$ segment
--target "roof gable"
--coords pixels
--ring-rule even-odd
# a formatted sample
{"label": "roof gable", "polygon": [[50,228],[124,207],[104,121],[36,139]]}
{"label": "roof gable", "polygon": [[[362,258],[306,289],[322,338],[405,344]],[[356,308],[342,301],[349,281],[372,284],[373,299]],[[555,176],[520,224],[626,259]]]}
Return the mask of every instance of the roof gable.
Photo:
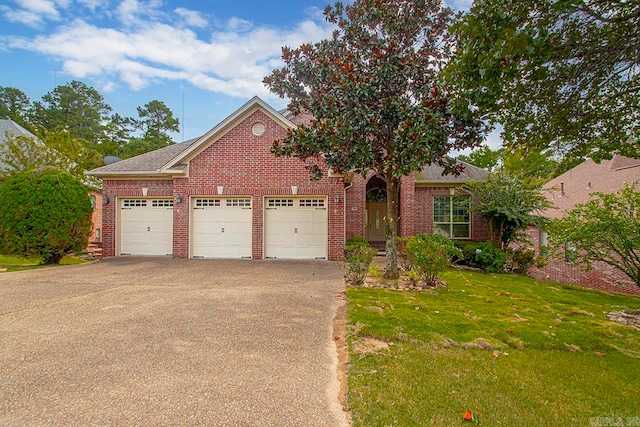
{"label": "roof gable", "polygon": [[254,97],[233,113],[202,136],[195,141],[190,147],[168,161],[160,170],[164,172],[169,170],[178,164],[182,164],[187,163],[227,133],[237,125],[256,111],[259,110],[263,112],[275,122],[284,128],[292,128],[297,126],[292,122],[257,96]]}

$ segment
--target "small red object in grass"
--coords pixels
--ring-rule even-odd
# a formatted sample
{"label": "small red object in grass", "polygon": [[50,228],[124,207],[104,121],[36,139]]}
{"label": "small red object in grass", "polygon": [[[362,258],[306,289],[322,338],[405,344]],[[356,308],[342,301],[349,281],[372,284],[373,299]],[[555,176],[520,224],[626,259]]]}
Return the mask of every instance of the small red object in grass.
{"label": "small red object in grass", "polygon": [[463,420],[468,421],[473,421],[473,413],[470,409],[469,411],[466,411],[463,415]]}
{"label": "small red object in grass", "polygon": [[338,340],[341,338],[338,336],[334,336],[334,340]]}
{"label": "small red object in grass", "polygon": [[515,332],[513,329],[510,329],[506,330],[507,333],[512,334]]}

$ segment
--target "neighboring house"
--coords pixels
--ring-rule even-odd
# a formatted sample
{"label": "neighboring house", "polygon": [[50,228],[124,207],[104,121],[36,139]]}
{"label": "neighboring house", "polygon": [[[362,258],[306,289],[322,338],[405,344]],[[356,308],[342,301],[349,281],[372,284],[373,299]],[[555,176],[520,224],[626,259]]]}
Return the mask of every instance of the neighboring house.
{"label": "neighboring house", "polygon": [[[17,123],[7,117],[6,119],[0,119],[0,147],[4,146],[10,138],[21,137],[26,137],[34,139],[37,139],[36,136]],[[6,165],[0,159],[0,171],[5,169]]]}
{"label": "neighboring house", "polygon": [[[311,118],[306,115],[294,117],[287,111],[278,112],[256,96],[203,136],[93,170],[89,174],[103,179],[103,253],[107,256],[134,255],[169,255],[179,258],[326,259],[335,260],[341,258],[346,237],[362,236],[373,242],[383,242],[386,193],[385,181],[371,172],[366,178],[351,174],[335,174],[325,168],[323,179],[311,182],[306,164],[296,158],[275,158],[270,151],[273,142],[285,136],[287,130]],[[421,232],[440,231],[464,239],[486,239],[485,221],[469,212],[468,196],[452,197],[456,188],[469,179],[486,177],[485,171],[469,165],[461,177],[442,177],[440,167],[427,167],[403,179],[400,192],[400,235],[410,235]]]}
{"label": "neighboring house", "polygon": [[[562,217],[566,211],[573,209],[578,204],[583,204],[590,200],[592,192],[612,193],[617,192],[623,188],[625,183],[630,184],[640,181],[640,159],[633,159],[616,155],[610,160],[604,160],[599,164],[589,159],[577,166],[552,180],[543,187],[549,191],[548,198],[555,204],[556,208],[547,210],[544,215],[552,219]],[[571,246],[567,245],[565,249],[565,259],[548,259],[548,265],[542,268],[533,268],[529,274],[536,278],[546,280],[563,282],[607,291],[640,294],[640,288],[630,279],[620,271],[602,262],[594,262],[592,270],[587,271],[571,262]],[[529,236],[534,245],[537,252],[546,247],[547,237],[545,232],[532,228]]]}
{"label": "neighboring house", "polygon": [[7,118],[8,119],[0,119],[0,145],[5,144],[8,138],[19,136],[23,136],[33,138],[37,137],[17,123],[12,120]]}

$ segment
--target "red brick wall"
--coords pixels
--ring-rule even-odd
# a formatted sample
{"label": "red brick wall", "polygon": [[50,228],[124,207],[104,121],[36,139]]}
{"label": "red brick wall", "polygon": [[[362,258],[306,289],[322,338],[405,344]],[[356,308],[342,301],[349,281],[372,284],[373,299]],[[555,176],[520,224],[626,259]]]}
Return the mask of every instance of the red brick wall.
{"label": "red brick wall", "polygon": [[[561,259],[549,258],[546,266],[539,268],[533,267],[529,272],[530,276],[541,280],[562,282],[605,291],[640,295],[640,288],[629,278],[621,272],[605,263],[601,262],[594,262],[592,270],[586,271],[581,267]],[[534,227],[530,227],[528,234],[533,248],[539,255],[540,251],[540,230]]]}
{"label": "red brick wall", "polygon": [[366,186],[368,179],[375,174],[372,172],[365,178],[359,175],[354,175],[350,186],[346,190],[347,205],[346,206],[345,216],[346,238],[355,237],[366,237]]}

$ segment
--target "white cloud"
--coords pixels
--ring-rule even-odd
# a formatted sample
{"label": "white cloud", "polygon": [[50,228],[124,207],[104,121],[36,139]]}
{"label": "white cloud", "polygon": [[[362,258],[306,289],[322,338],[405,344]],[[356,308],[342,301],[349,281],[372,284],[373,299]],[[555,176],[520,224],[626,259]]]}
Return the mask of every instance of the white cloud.
{"label": "white cloud", "polygon": [[195,27],[203,28],[207,26],[208,24],[207,20],[204,18],[200,12],[186,9],[181,7],[182,8],[177,8],[173,11],[182,18],[187,25]]}
{"label": "white cloud", "polygon": [[48,17],[54,19],[58,19],[59,15],[58,11],[54,2],[49,0],[17,0],[16,2],[21,8],[25,10],[36,14],[42,16]]}
{"label": "white cloud", "polygon": [[[14,8],[4,5],[0,6],[0,12],[7,20],[11,22],[24,24],[31,27],[39,27],[47,20],[58,20],[60,15],[54,2],[49,0],[14,0],[18,8]],[[57,0],[63,4],[66,0]]]}
{"label": "white cloud", "polygon": [[[112,81],[110,87],[115,87],[117,80],[134,90],[138,90],[150,84],[163,81],[184,81],[204,89],[229,95],[247,97],[255,95],[269,96],[261,80],[280,64],[281,47],[285,45],[296,47],[305,42],[313,42],[330,36],[331,28],[326,25],[310,21],[303,22],[293,29],[285,31],[274,28],[260,27],[244,29],[240,32],[234,31],[225,31],[213,33],[210,40],[203,40],[189,28],[180,28],[160,22],[142,21],[135,26],[122,29],[102,28],[81,20],[76,20],[65,26],[59,27],[53,34],[38,36],[32,39],[19,38],[5,39],[9,48],[20,48],[42,53],[62,62],[64,72],[75,78],[84,79],[89,77],[99,81]],[[131,18],[140,14],[141,3],[136,0],[123,0],[118,11],[119,16]]]}
{"label": "white cloud", "polygon": [[227,27],[229,31],[236,31],[238,32],[245,31],[249,30],[252,26],[252,22],[237,17],[233,17],[227,22]]}
{"label": "white cloud", "polygon": [[150,0],[143,2],[136,0],[123,0],[118,6],[115,11],[116,16],[122,24],[128,26],[145,25],[148,18],[154,19],[161,15],[159,10],[162,5],[162,0]]}
{"label": "white cloud", "polygon": [[44,21],[41,16],[35,13],[23,10],[15,10],[5,6],[0,6],[0,11],[7,20],[11,22],[24,24],[33,27],[35,27],[43,23]]}

